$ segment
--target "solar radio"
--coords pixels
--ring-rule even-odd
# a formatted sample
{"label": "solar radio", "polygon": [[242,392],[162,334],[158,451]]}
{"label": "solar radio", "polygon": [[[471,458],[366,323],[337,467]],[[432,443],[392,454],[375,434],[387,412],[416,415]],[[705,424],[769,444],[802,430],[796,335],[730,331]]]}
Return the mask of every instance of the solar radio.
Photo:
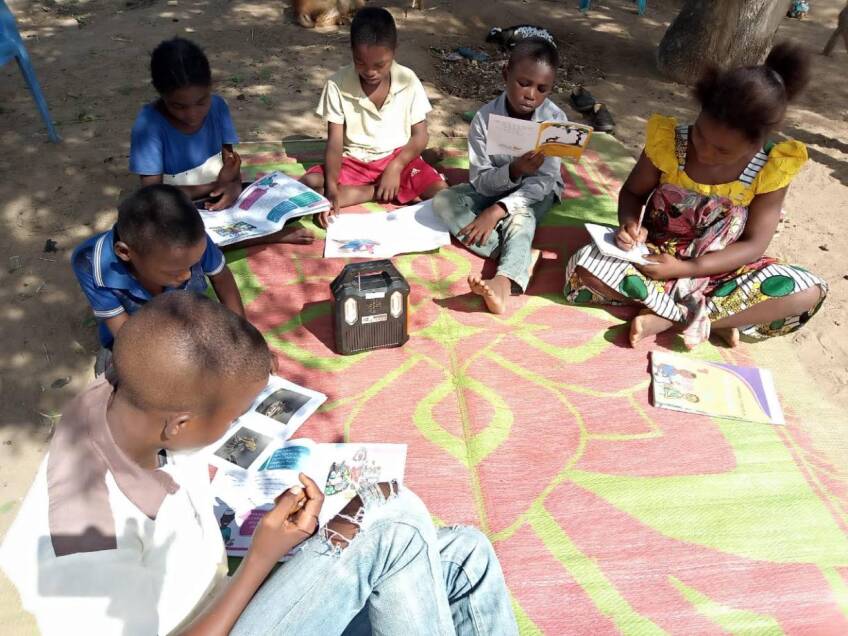
{"label": "solar radio", "polygon": [[330,285],[333,297],[334,331],[337,352],[346,355],[381,348],[399,347],[409,339],[407,321],[409,285],[389,259],[347,264]]}

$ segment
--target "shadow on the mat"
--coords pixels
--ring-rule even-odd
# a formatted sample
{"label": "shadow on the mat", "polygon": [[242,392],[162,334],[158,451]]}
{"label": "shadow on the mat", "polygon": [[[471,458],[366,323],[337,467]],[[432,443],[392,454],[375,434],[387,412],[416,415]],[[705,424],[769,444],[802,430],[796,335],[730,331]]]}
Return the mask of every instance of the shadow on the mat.
{"label": "shadow on the mat", "polygon": [[302,323],[302,326],[327,348],[329,352],[335,352],[335,340],[333,332],[332,311],[326,311],[320,306],[325,305],[329,305],[329,300],[306,302],[301,309],[301,315],[314,315],[314,318]]}
{"label": "shadow on the mat", "polygon": [[474,313],[487,312],[481,297],[469,291],[469,292],[448,298],[440,299],[433,299],[433,302],[442,308],[462,313]]}

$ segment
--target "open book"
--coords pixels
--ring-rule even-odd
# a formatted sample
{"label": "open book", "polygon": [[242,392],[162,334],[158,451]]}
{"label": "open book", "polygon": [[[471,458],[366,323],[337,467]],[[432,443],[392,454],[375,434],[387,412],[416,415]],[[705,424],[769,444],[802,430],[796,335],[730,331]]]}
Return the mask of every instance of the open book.
{"label": "open book", "polygon": [[491,155],[506,155],[519,156],[531,151],[536,151],[550,157],[568,157],[579,159],[588,145],[593,130],[590,126],[569,122],[552,121],[536,122],[491,114],[488,121],[486,154]]}
{"label": "open book", "polygon": [[275,498],[293,486],[300,485],[298,476],[301,471],[312,478],[324,492],[325,498],[319,517],[319,526],[323,526],[344,508],[357,493],[357,487],[395,480],[402,485],[406,458],[406,445],[400,444],[316,443],[306,438],[289,440],[278,445],[251,469],[215,469],[211,484],[215,499],[214,512],[219,524],[227,551],[230,556],[243,556],[248,550],[256,525],[265,513],[273,507]]}
{"label": "open book", "polygon": [[294,179],[280,172],[273,172],[259,179],[246,188],[231,207],[219,211],[199,210],[207,231],[217,245],[222,246],[249,239],[265,236],[281,230],[286,222],[294,218],[322,212],[331,208],[326,198]]}
{"label": "open book", "polygon": [[324,394],[299,386],[277,376],[271,376],[267,385],[246,413],[233,422],[226,433],[216,442],[192,455],[195,460],[208,462],[215,512],[228,553],[232,556],[243,556],[249,547],[256,525],[263,515],[273,507],[275,498],[291,487],[300,485],[298,474],[303,472],[313,479],[324,492],[325,498],[319,518],[319,525],[325,525],[355,496],[358,488],[364,485],[395,480],[402,485],[406,459],[406,444],[338,443],[316,443],[308,439],[289,439],[326,399]]}
{"label": "open book", "polygon": [[743,367],[720,363],[704,361],[676,354],[654,351],[651,355],[652,393],[654,406],[674,410],[717,417],[771,424],[785,424],[783,412],[778,399],[772,374],[769,370],[752,367]]}

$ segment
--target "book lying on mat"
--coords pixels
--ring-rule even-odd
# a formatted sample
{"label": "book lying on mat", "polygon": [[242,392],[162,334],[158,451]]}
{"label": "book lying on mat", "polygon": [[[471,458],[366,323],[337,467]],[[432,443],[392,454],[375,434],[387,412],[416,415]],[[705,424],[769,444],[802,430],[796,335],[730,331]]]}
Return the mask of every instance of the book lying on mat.
{"label": "book lying on mat", "polygon": [[286,222],[295,218],[322,212],[331,208],[326,198],[294,179],[280,172],[273,172],[264,176],[245,188],[234,204],[228,208],[219,211],[199,210],[207,231],[217,245],[222,246],[249,239],[265,236],[281,230]]}
{"label": "book lying on mat", "polygon": [[628,250],[621,249],[615,242],[616,229],[612,227],[590,223],[586,223],[585,228],[589,234],[597,248],[603,255],[617,259],[644,265],[649,264],[649,261],[644,258],[649,252],[648,248],[643,244],[639,244]]}
{"label": "book lying on mat", "polygon": [[334,216],[328,226],[324,254],[325,258],[346,258],[355,257],[378,258],[390,258],[398,254],[431,251],[451,243],[449,230],[434,213],[431,200],[422,203],[394,210],[387,213],[345,214]]}
{"label": "book lying on mat", "polygon": [[724,418],[771,424],[785,424],[783,412],[779,402],[772,374],[769,370],[752,367],[743,367],[720,363],[703,361],[676,354],[655,351],[651,353],[652,392],[654,406],[673,410]]}
{"label": "book lying on mat", "polygon": [[537,122],[491,114],[488,121],[486,154],[491,155],[506,155],[519,156],[531,151],[539,152],[550,157],[568,157],[579,159],[587,147],[593,131],[592,127],[576,123],[555,121]]}
{"label": "book lying on mat", "polygon": [[229,556],[244,556],[248,549],[257,524],[264,514],[273,507],[275,498],[291,487],[300,484],[298,476],[301,471],[312,478],[323,491],[325,496],[318,521],[320,526],[324,525],[343,509],[356,494],[358,487],[394,480],[403,483],[407,446],[402,444],[316,443],[308,439],[293,439],[280,444],[249,469],[213,467],[211,486],[214,498],[214,511]]}

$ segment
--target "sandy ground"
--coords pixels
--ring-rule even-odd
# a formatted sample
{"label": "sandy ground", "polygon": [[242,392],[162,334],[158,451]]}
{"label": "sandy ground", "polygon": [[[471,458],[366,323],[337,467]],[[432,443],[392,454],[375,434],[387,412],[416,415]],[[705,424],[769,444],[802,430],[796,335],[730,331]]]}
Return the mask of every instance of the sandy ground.
{"label": "sandy ground", "polygon": [[[59,146],[50,144],[15,65],[0,68],[0,254],[0,331],[0,536],[8,526],[38,464],[60,407],[90,380],[96,341],[91,316],[67,263],[72,246],[114,223],[116,201],[137,183],[127,172],[130,127],[140,106],[153,97],[147,69],[149,51],[162,39],[175,35],[189,36],[208,50],[218,91],[227,99],[243,141],[276,140],[291,134],[322,134],[322,125],[311,113],[325,78],[348,59],[346,29],[321,33],[294,26],[282,1],[206,0],[11,0],[63,141]],[[555,100],[565,107],[571,82],[583,80],[599,100],[607,102],[618,123],[617,136],[637,153],[642,143],[645,120],[655,111],[688,119],[694,114],[687,88],[663,80],[654,69],[655,48],[679,4],[676,0],[650,0],[648,15],[639,18],[628,0],[597,1],[587,17],[577,12],[577,0],[504,0],[489,3],[427,0],[426,10],[405,12],[401,0],[387,3],[398,20],[401,36],[399,61],[414,68],[430,91],[435,110],[430,120],[431,135],[464,135],[467,129],[458,113],[480,106],[480,99],[452,96],[439,89],[449,84],[434,49],[450,50],[461,45],[480,46],[490,26],[535,23],[551,29],[564,44],[567,57]],[[769,251],[820,273],[832,284],[828,303],[807,328],[793,337],[791,344],[822,390],[836,406],[848,406],[848,239],[838,225],[848,214],[848,84],[844,80],[848,54],[841,45],[831,59],[815,55],[815,81],[788,117],[782,132],[807,142],[812,160],[792,186],[787,200],[788,218]],[[784,20],[778,37],[795,39],[818,53],[834,25],[842,0],[817,0],[807,20]],[[57,252],[44,252],[48,238],[59,244]]]}

